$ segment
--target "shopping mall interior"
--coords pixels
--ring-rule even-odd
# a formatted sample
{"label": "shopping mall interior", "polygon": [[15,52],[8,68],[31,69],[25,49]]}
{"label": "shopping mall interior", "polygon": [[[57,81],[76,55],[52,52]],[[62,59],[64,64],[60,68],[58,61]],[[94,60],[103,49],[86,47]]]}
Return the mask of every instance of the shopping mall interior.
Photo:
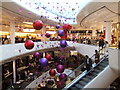
{"label": "shopping mall interior", "polygon": [[120,58],[120,0],[0,0],[0,85],[0,90],[22,90],[26,89],[30,90],[49,89],[72,90],[89,89],[93,89],[120,90],[120,62],[119,64]]}

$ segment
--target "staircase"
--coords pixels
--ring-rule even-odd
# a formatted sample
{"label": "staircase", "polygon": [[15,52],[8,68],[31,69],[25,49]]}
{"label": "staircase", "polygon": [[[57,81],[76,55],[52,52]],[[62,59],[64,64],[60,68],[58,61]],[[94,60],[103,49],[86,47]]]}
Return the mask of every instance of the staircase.
{"label": "staircase", "polygon": [[[102,71],[108,66],[108,58],[106,57],[92,69],[89,71],[81,78],[75,83],[68,88],[66,89],[69,90],[79,90],[83,88],[91,81]],[[64,89],[66,90],[65,87]]]}

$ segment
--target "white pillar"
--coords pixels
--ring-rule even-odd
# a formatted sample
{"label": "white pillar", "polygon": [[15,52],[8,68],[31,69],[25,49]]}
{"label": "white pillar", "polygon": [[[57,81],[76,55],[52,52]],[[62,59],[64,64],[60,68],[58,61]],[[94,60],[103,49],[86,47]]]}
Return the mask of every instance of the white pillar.
{"label": "white pillar", "polygon": [[111,44],[111,29],[112,31],[111,21],[105,21],[106,25],[106,31],[105,40],[108,41],[109,44]]}
{"label": "white pillar", "polygon": [[[10,42],[11,44],[15,44],[15,22],[11,21],[10,24]],[[15,61],[13,61],[13,83],[16,83],[16,68]]]}
{"label": "white pillar", "polygon": [[41,41],[46,41],[46,35],[45,37],[46,30],[45,25],[41,30],[41,34],[43,35],[41,39]]}
{"label": "white pillar", "polygon": [[96,30],[92,30],[92,35],[93,37],[98,36],[96,34]]}
{"label": "white pillar", "polygon": [[13,63],[13,83],[16,83],[16,64],[14,60]]}
{"label": "white pillar", "polygon": [[14,22],[10,22],[10,43],[13,44],[15,43],[15,23]]}
{"label": "white pillar", "polygon": [[44,51],[43,54],[43,58],[45,58],[46,53]]}

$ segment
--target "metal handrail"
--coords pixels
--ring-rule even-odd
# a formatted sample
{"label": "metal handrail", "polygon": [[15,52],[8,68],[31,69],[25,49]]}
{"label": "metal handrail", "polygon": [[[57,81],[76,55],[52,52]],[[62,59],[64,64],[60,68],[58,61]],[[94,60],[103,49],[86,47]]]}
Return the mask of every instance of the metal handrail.
{"label": "metal handrail", "polygon": [[[81,77],[75,82],[73,83],[77,83],[76,82],[84,77],[89,73],[95,68],[103,61],[104,61],[106,57],[108,57],[108,55],[106,56],[104,56],[99,60],[101,60],[96,66],[91,68],[88,72]],[[73,84],[70,86],[69,86],[70,88]],[[102,61],[102,59],[103,59],[103,60]]]}

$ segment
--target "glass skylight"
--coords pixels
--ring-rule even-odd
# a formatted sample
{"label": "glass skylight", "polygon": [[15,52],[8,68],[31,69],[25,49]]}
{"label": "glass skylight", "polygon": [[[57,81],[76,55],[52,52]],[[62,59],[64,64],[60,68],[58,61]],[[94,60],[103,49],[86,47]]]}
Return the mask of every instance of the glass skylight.
{"label": "glass skylight", "polygon": [[32,12],[36,14],[46,18],[52,20],[56,22],[71,24],[77,24],[76,19],[76,17],[80,11],[80,10],[84,8],[86,4],[87,4],[92,0],[12,0],[15,2],[20,5],[26,9],[27,9]]}

